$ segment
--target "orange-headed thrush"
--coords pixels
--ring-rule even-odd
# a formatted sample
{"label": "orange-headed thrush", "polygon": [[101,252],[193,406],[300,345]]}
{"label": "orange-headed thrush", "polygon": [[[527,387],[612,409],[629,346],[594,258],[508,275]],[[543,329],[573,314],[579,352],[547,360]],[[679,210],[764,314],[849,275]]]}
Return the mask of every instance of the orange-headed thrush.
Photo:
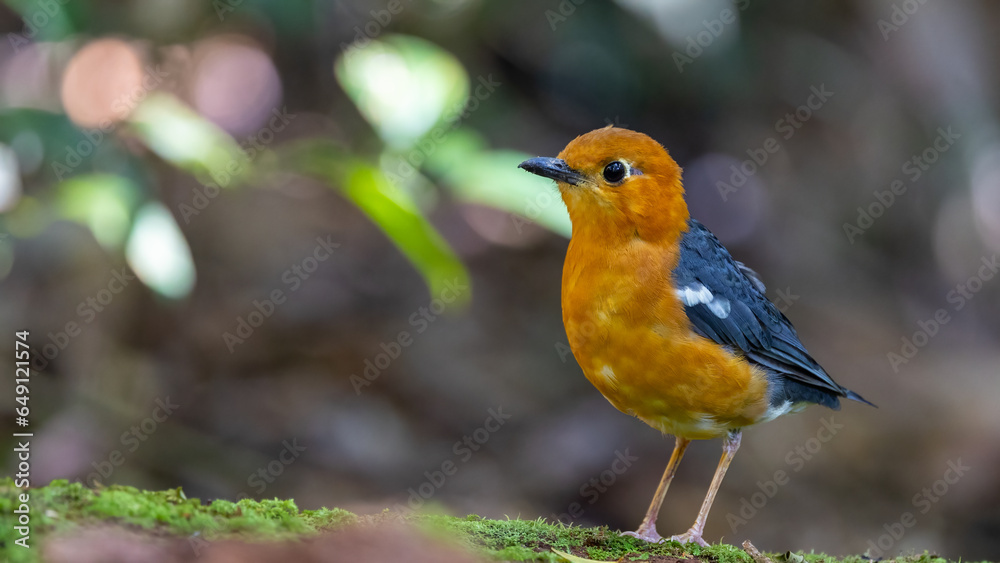
{"label": "orange-headed thrush", "polygon": [[707,545],[701,536],[711,505],[740,442],[742,428],[817,404],[838,410],[841,397],[869,403],[859,395],[835,382],[805,349],[790,321],[766,298],[760,276],[733,257],[707,228],[689,216],[679,167],[663,147],[645,134],[608,126],[577,137],[555,158],[534,158],[519,164],[524,170],[556,181],[573,225],[562,277],[563,319],[571,350],[587,378],[616,408],[677,439],[675,448],[640,528],[627,534],[652,542],[662,541],[654,524],[668,488],[690,440],[724,437],[723,454],[695,523],[687,532],[670,539]]}

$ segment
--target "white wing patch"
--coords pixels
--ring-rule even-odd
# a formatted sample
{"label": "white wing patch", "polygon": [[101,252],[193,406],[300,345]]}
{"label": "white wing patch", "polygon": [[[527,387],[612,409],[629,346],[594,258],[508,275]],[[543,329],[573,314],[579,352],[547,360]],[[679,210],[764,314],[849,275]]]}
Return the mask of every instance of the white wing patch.
{"label": "white wing patch", "polygon": [[678,297],[688,306],[693,306],[702,303],[707,303],[713,301],[714,297],[708,288],[700,284],[693,284],[677,290]]}
{"label": "white wing patch", "polygon": [[715,315],[719,318],[725,319],[729,316],[731,308],[730,302],[726,298],[714,296],[710,290],[702,284],[695,283],[676,290],[679,299],[687,306],[694,306],[700,304],[704,304]]}

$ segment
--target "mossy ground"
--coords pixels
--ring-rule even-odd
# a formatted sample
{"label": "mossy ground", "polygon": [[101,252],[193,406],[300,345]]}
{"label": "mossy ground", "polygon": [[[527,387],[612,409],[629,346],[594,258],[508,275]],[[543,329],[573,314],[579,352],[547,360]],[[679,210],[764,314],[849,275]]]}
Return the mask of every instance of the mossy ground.
{"label": "mossy ground", "polygon": [[[239,539],[257,541],[299,539],[356,524],[368,524],[399,517],[390,513],[369,517],[360,517],[340,509],[300,510],[292,500],[242,500],[236,503],[218,499],[209,504],[185,496],[182,490],[144,491],[124,486],[90,489],[81,484],[58,480],[45,487],[30,489],[32,549],[24,549],[14,544],[18,537],[12,517],[20,490],[8,479],[0,482],[0,552],[5,560],[18,563],[39,561],[39,545],[50,535],[88,525],[116,525],[162,537],[196,538],[200,541]],[[496,561],[566,561],[553,552],[553,548],[579,556],[601,561],[652,561],[703,560],[721,563],[752,563],[752,559],[740,548],[723,544],[704,548],[674,543],[651,545],[629,537],[623,537],[605,527],[587,528],[549,524],[542,520],[489,520],[474,516],[460,518],[438,515],[419,515],[406,518],[429,534],[456,539],[471,551]],[[862,557],[834,558],[819,554],[801,554],[807,563],[867,563]],[[896,560],[907,563],[948,563],[943,559],[925,554]],[[784,556],[771,556],[776,561],[782,561]]]}

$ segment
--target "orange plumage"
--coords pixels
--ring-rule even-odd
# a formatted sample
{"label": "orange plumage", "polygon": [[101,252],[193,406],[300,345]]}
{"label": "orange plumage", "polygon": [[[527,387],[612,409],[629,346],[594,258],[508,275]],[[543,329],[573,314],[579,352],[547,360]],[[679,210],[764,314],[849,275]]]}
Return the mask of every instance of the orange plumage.
{"label": "orange plumage", "polygon": [[[574,170],[599,178],[602,167],[620,155],[627,155],[630,166],[643,172],[635,180],[610,189],[582,190],[568,184],[559,184],[574,227],[565,263],[562,284],[563,318],[572,351],[590,382],[620,410],[637,417],[663,432],[691,439],[716,438],[733,428],[750,425],[766,412],[766,380],[745,361],[694,333],[669,277],[678,262],[679,239],[689,217],[681,181],[681,170],[658,143],[641,133],[607,127],[574,139],[558,156]],[[605,374],[606,365],[614,375]]]}
{"label": "orange plumage", "polygon": [[855,393],[836,384],[806,352],[790,323],[763,295],[763,286],[755,272],[734,260],[709,231],[689,217],[679,167],[663,147],[644,134],[609,126],[577,137],[555,158],[535,158],[520,164],[525,170],[556,180],[574,226],[562,278],[563,318],[571,349],[587,378],[615,407],[678,439],[676,448],[645,519],[633,536],[659,542],[654,519],[689,440],[725,436],[724,455],[694,527],[675,539],[705,543],[701,536],[712,501],[739,443],[741,428],[817,403],[837,409],[839,396],[867,402]]}

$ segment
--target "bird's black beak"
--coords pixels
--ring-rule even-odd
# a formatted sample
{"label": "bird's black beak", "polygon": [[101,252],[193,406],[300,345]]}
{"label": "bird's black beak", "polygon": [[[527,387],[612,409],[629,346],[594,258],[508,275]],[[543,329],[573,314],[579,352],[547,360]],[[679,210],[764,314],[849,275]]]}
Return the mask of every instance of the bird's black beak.
{"label": "bird's black beak", "polygon": [[522,162],[518,167],[531,173],[560,182],[564,182],[573,185],[579,185],[585,181],[585,176],[572,168],[563,160],[557,158],[541,157],[537,157]]}

